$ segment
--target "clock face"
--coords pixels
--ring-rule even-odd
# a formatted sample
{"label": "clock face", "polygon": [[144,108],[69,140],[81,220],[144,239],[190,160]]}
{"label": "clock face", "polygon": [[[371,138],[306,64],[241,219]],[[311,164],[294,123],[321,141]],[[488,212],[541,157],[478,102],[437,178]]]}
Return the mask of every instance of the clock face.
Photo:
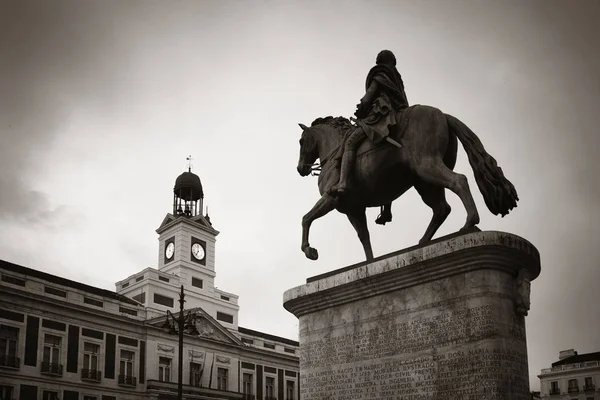
{"label": "clock face", "polygon": [[165,250],[165,256],[167,259],[171,259],[174,253],[174,243],[172,242],[168,244]]}
{"label": "clock face", "polygon": [[201,260],[204,259],[205,255],[205,251],[201,244],[197,243],[194,243],[192,246],[192,254],[197,260]]}

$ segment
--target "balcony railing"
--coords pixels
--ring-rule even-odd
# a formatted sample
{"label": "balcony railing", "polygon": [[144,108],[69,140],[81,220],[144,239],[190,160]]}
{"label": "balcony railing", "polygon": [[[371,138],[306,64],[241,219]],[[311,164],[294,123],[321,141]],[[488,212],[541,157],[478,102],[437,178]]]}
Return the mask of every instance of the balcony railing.
{"label": "balcony railing", "polygon": [[82,369],[81,372],[81,379],[84,380],[89,381],[100,382],[101,380],[101,371],[93,369]]}
{"label": "balcony railing", "polygon": [[579,391],[579,387],[569,387],[568,389],[568,393],[578,393]]}
{"label": "balcony railing", "polygon": [[540,373],[545,374],[563,371],[567,370],[578,369],[592,368],[600,366],[600,361],[589,361],[587,362],[577,363],[561,365],[555,367],[542,369]]}
{"label": "balcony railing", "polygon": [[594,384],[590,384],[588,385],[584,385],[583,390],[584,391],[593,391],[595,390],[595,386]]}
{"label": "balcony railing", "polygon": [[119,375],[118,378],[118,384],[124,386],[128,386],[135,387],[137,384],[137,378],[133,376],[125,375]]}
{"label": "balcony railing", "polygon": [[46,362],[42,362],[41,365],[41,373],[43,374],[57,376],[62,376],[63,374],[63,365],[59,364]]}
{"label": "balcony railing", "polygon": [[265,396],[265,400],[277,400],[277,398],[273,396]]}
{"label": "balcony railing", "polygon": [[243,400],[255,400],[255,395],[251,394],[243,394]]}
{"label": "balcony railing", "polygon": [[549,395],[550,394],[551,395],[560,395],[561,393],[559,388],[552,388],[551,387]]}
{"label": "balcony railing", "polygon": [[0,367],[3,368],[19,369],[20,367],[20,359],[16,357],[4,355],[3,355],[1,356],[0,357]]}

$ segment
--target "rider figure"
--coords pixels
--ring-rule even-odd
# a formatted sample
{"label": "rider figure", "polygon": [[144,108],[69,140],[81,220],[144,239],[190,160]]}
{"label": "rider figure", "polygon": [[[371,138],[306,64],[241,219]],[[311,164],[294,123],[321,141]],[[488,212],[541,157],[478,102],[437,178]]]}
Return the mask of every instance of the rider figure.
{"label": "rider figure", "polygon": [[[408,107],[408,102],[404,89],[404,85],[400,74],[396,68],[396,58],[390,50],[382,50],[376,58],[376,65],[369,71],[366,81],[366,93],[357,106],[356,114],[358,127],[345,140],[342,158],[339,182],[328,191],[333,194],[342,194],[350,189],[349,178],[355,162],[357,148],[367,137],[375,143],[379,143],[388,136],[392,127],[396,125],[396,111]],[[380,224],[391,221],[391,204],[386,204],[376,222]]]}

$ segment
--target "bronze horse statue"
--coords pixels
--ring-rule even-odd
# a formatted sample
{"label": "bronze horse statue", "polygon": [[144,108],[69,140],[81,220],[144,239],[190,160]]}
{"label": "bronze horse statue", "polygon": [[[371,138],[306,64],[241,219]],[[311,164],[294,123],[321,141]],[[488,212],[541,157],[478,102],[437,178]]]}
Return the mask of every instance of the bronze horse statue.
{"label": "bronze horse statue", "polygon": [[[478,186],[490,211],[494,214],[504,216],[517,205],[518,197],[514,186],[508,181],[492,156],[487,153],[475,133],[458,119],[431,106],[415,105],[410,108],[408,121],[397,125],[389,135],[402,144],[402,149],[385,142],[377,145],[366,139],[359,148],[352,178],[354,183],[351,191],[339,196],[329,194],[328,190],[339,181],[339,170],[336,158],[347,131],[357,127],[343,117],[329,117],[316,119],[309,128],[300,123],[303,131],[300,141],[300,155],[297,169],[301,176],[309,176],[313,170],[316,160],[320,159],[319,190],[322,196],[302,220],[303,235],[301,249],[310,260],[318,259],[318,251],[309,245],[309,232],[312,222],[335,209],[346,215],[355,229],[362,244],[367,260],[374,259],[366,219],[366,208],[389,204],[414,186],[424,202],[433,210],[433,216],[419,244],[428,243],[452,210],[445,197],[445,188],[459,196],[467,212],[466,222],[460,231],[474,227],[480,220],[466,177],[453,171],[457,155],[457,138],[462,144],[466,152]],[[397,121],[402,121],[399,111]]]}

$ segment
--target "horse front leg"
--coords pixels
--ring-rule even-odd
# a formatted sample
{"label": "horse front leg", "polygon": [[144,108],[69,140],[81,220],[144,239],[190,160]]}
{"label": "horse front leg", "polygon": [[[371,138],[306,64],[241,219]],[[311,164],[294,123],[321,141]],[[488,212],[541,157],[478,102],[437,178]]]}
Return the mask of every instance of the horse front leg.
{"label": "horse front leg", "polygon": [[324,194],[313,207],[302,219],[302,243],[301,248],[308,259],[314,260],[318,259],[318,251],[314,248],[310,247],[309,242],[309,235],[310,227],[313,221],[327,214],[335,208],[335,200],[328,194]]}

